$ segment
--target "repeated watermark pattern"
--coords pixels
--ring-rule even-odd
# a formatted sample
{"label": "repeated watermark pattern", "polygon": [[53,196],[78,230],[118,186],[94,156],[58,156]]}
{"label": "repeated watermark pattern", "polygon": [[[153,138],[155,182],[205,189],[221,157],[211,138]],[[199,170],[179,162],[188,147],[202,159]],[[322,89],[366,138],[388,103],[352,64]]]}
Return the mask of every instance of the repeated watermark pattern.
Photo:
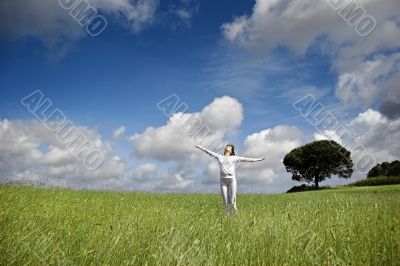
{"label": "repeated watermark pattern", "polygon": [[94,37],[100,35],[106,28],[108,24],[104,16],[98,14],[97,9],[90,4],[87,0],[58,0],[59,5],[64,9],[69,12],[69,13],[80,26],[84,28],[89,35]]}
{"label": "repeated watermark pattern", "polygon": [[99,168],[104,163],[104,153],[98,149],[94,143],[89,142],[85,134],[78,129],[71,121],[67,120],[66,116],[59,108],[55,108],[53,103],[50,99],[45,97],[43,91],[37,90],[21,99],[21,104],[25,107],[40,121],[46,126],[46,128],[55,133],[55,136],[59,143],[64,145],[77,159],[81,161],[86,169],[93,171]]}
{"label": "repeated watermark pattern", "polygon": [[352,27],[354,28],[357,34],[363,37],[370,35],[374,31],[376,27],[376,20],[373,16],[369,15],[365,9],[359,4],[354,0],[327,0],[328,4],[335,10],[336,10],[341,17]]}
{"label": "repeated watermark pattern", "polygon": [[[375,164],[376,160],[358,140],[350,130],[344,125],[339,123],[337,119],[322,103],[318,102],[313,94],[308,94],[292,104],[293,108],[303,117],[320,133],[329,137],[327,138],[333,139],[333,137],[338,137],[341,141],[341,145],[347,149],[352,151],[352,158],[355,162],[355,169],[363,174],[368,172]],[[343,154],[344,158],[347,157]]]}

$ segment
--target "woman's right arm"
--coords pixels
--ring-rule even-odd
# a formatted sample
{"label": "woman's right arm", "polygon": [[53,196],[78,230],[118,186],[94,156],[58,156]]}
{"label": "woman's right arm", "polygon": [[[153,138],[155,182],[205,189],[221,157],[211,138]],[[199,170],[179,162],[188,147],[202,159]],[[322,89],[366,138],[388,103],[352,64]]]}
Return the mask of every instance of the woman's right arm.
{"label": "woman's right arm", "polygon": [[195,147],[200,149],[206,153],[217,159],[218,159],[220,155],[219,154],[205,148],[201,146],[197,145],[195,145]]}

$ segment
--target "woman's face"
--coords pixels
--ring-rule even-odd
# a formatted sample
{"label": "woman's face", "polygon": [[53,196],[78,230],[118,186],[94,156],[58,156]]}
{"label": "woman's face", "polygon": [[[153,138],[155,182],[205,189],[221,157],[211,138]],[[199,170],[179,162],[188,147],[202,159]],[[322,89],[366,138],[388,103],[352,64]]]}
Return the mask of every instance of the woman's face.
{"label": "woman's face", "polygon": [[229,152],[230,155],[232,152],[232,147],[229,145],[227,145],[224,152]]}

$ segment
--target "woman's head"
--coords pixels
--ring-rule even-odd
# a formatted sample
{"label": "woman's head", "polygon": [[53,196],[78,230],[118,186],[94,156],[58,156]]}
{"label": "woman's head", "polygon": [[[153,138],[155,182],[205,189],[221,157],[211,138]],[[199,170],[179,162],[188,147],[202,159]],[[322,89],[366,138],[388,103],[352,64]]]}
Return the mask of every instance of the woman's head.
{"label": "woman's head", "polygon": [[231,156],[235,155],[234,146],[235,145],[229,144],[228,143],[224,151],[224,154],[229,154]]}

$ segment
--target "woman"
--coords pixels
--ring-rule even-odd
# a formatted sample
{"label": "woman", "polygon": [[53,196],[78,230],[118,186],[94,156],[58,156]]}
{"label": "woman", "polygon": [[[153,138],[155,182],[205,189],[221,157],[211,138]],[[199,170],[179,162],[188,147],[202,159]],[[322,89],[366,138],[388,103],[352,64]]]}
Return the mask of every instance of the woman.
{"label": "woman", "polygon": [[237,214],[236,197],[236,187],[237,185],[235,173],[237,166],[238,162],[255,162],[265,160],[265,158],[249,158],[236,156],[234,151],[234,147],[232,144],[228,144],[225,148],[224,155],[219,154],[209,150],[199,145],[195,145],[195,147],[200,149],[218,160],[220,168],[220,186],[221,192],[223,199],[224,209],[225,213],[230,213],[233,207],[234,214]]}

